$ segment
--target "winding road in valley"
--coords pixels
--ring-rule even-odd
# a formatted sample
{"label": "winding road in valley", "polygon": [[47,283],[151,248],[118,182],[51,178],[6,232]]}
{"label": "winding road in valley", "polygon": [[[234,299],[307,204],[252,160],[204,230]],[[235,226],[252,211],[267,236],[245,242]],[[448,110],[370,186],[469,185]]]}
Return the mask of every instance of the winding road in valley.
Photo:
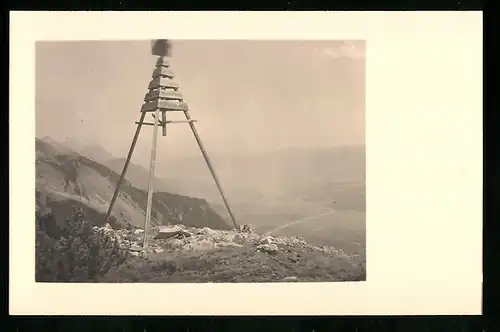
{"label": "winding road in valley", "polygon": [[328,211],[317,215],[307,217],[294,220],[265,233],[266,235],[270,235],[270,234],[288,227],[308,221],[316,219],[325,216],[330,215],[335,213],[337,211],[334,209],[332,209]]}

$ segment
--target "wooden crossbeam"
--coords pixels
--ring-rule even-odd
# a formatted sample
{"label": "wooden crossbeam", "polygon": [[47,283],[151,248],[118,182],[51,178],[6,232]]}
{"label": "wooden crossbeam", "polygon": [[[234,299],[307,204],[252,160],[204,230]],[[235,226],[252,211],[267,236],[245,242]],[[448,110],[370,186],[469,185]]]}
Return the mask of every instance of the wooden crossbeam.
{"label": "wooden crossbeam", "polygon": [[188,110],[188,107],[186,103],[172,100],[168,100],[158,99],[160,100],[156,100],[144,103],[141,108],[141,112],[155,112],[155,110],[159,108],[162,111],[184,111]]}
{"label": "wooden crossbeam", "polygon": [[172,80],[166,77],[157,77],[151,81],[148,87],[149,89],[166,88],[177,89],[179,88],[179,84]]}
{"label": "wooden crossbeam", "polygon": [[162,67],[158,67],[153,71],[152,78],[155,79],[159,77],[166,77],[170,79],[174,78],[175,75],[174,74],[170,68]]}
{"label": "wooden crossbeam", "polygon": [[[168,123],[190,123],[197,122],[197,120],[179,120],[177,121],[169,120],[165,122]],[[143,122],[142,125],[146,125],[153,126],[156,124],[152,123]],[[161,126],[163,125],[163,121],[159,121],[159,125]],[[135,124],[139,124],[139,122],[135,122]]]}
{"label": "wooden crossbeam", "polygon": [[197,122],[197,120],[170,120],[166,121],[166,123],[188,123]]}
{"label": "wooden crossbeam", "polygon": [[179,92],[171,89],[156,89],[158,90],[153,90],[147,93],[144,99],[144,101],[149,102],[154,101],[160,99],[167,99],[174,100],[183,101],[183,97],[182,93]]}

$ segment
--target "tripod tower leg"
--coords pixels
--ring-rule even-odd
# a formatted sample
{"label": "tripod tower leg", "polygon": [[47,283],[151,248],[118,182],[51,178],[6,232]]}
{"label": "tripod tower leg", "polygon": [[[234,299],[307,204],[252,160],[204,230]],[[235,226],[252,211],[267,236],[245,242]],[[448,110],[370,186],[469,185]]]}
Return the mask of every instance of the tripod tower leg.
{"label": "tripod tower leg", "polygon": [[211,173],[215,183],[221,196],[226,209],[232,221],[235,228],[238,229],[238,226],[235,220],[235,218],[229,206],[227,199],[224,194],[214,168],[212,164],[204,147],[194,124],[191,120],[191,118],[187,109],[184,113],[186,118],[190,122],[188,122],[195,138],[202,153],[206,163]]}
{"label": "tripod tower leg", "polygon": [[107,212],[105,218],[104,222],[107,223],[111,213],[113,207],[119,192],[120,187],[126,174],[137,141],[146,113],[142,112],[139,122],[128,153],[122,172],[118,181],[111,201]]}
{"label": "tripod tower leg", "polygon": [[151,155],[150,168],[148,190],[147,203],[144,230],[144,234],[143,247],[147,248],[148,244],[148,240],[149,228],[151,219],[153,191],[153,187],[154,173],[156,158],[156,151],[158,135],[159,115],[159,109],[157,108],[155,112],[154,121],[153,137]]}

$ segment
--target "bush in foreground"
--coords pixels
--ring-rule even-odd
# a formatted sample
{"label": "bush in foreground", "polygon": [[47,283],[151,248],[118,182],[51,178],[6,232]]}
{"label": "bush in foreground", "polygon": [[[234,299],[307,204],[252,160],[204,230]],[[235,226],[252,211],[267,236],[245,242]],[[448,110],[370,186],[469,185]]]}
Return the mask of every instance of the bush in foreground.
{"label": "bush in foreground", "polygon": [[85,220],[81,209],[75,209],[72,217],[62,231],[62,236],[58,238],[52,238],[45,231],[43,225],[54,219],[50,212],[38,213],[36,223],[36,282],[94,282],[101,276],[105,275],[110,269],[123,263],[128,258],[128,251],[121,248],[119,242],[111,235],[94,230],[91,224]]}

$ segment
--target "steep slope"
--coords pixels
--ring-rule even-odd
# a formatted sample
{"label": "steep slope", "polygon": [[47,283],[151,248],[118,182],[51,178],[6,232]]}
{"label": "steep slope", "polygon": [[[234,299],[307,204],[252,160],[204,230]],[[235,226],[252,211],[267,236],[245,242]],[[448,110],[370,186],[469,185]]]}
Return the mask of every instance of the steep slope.
{"label": "steep slope", "polygon": [[[82,207],[94,224],[98,225],[102,224],[106,210],[112,197],[119,175],[105,166],[90,159],[77,154],[62,154],[59,149],[44,141],[37,139],[36,181],[37,201],[38,208],[51,208],[58,223],[63,223],[70,214],[73,207]],[[205,200],[162,192],[158,192],[153,195],[152,210],[152,225],[160,225],[181,223],[197,227],[209,227],[219,229],[226,229],[230,227],[218,214],[214,212]],[[121,192],[115,203],[111,223],[115,227],[142,227],[144,219],[147,197],[146,191],[133,187],[129,181],[124,181],[121,188]]]}
{"label": "steep slope", "polygon": [[[85,144],[76,140],[68,138],[62,142],[57,141],[50,137],[46,136],[37,140],[37,151],[43,151],[48,150],[51,155],[57,154],[80,155],[103,165],[118,174],[121,173],[125,162],[125,158],[116,158],[98,143]],[[134,164],[132,161],[129,165],[125,178],[136,188],[146,190],[149,183],[149,170],[141,166]],[[154,180],[155,191],[163,191],[172,193],[183,194],[180,188],[178,179],[171,180],[167,181],[156,176],[155,175]]]}

